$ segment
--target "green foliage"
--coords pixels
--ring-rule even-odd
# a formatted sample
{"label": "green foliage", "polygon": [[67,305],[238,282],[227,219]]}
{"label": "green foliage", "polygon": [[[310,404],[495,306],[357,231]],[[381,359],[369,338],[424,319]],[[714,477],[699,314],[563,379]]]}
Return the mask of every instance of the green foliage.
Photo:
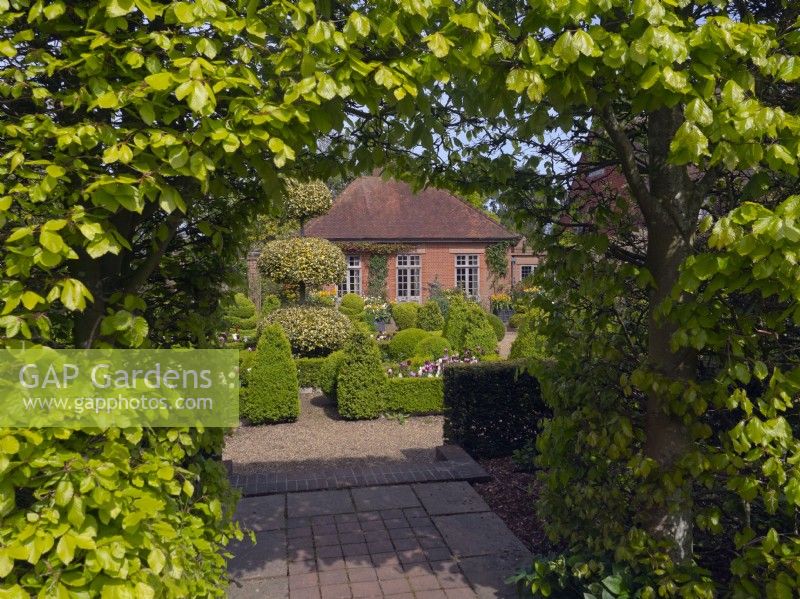
{"label": "green foliage", "polygon": [[523,370],[524,364],[520,362],[503,361],[490,363],[447,365],[443,371],[445,412],[444,433],[446,442],[461,444],[474,457],[491,457],[506,456],[536,437],[539,423],[549,415],[549,411],[542,400],[539,385],[535,379]]}
{"label": "green foliage", "polygon": [[503,322],[499,317],[493,314],[488,314],[488,319],[491,326],[494,331],[497,341],[502,341],[505,336],[506,330],[505,324]]}
{"label": "green foliage", "polygon": [[262,317],[265,317],[281,307],[280,299],[275,295],[269,294],[262,297],[261,309],[261,313]]}
{"label": "green foliage", "polygon": [[321,388],[324,375],[323,371],[328,357],[304,358],[295,358],[295,363],[297,371],[298,383],[301,388]]}
{"label": "green foliage", "polygon": [[427,335],[418,342],[414,349],[414,356],[422,358],[424,360],[436,360],[443,357],[445,354],[450,352],[451,348],[450,342],[444,337],[433,335]]}
{"label": "green foliage", "polygon": [[386,298],[387,292],[388,258],[386,254],[376,253],[371,253],[368,263],[368,270],[369,274],[367,288],[368,296],[373,297]]}
{"label": "green foliage", "polygon": [[252,424],[269,424],[296,420],[300,410],[297,368],[293,359],[289,342],[280,326],[275,323],[264,329],[258,343],[248,377],[248,387],[243,414]]}
{"label": "green foliage", "polygon": [[385,399],[384,408],[386,412],[399,413],[413,415],[441,414],[443,410],[444,383],[441,377],[409,377],[407,378],[390,378],[386,380],[384,393]]}
{"label": "green foliage", "polygon": [[489,315],[476,303],[468,300],[460,295],[454,295],[450,301],[450,305],[444,327],[443,333],[455,351],[461,352],[465,350],[469,350],[479,354],[484,353],[494,353],[497,343],[495,331],[489,319]]}
{"label": "green foliage", "polygon": [[510,328],[518,330],[523,326],[527,318],[527,312],[515,312],[510,318],[508,324]]}
{"label": "green foliage", "polygon": [[364,310],[365,303],[363,298],[356,294],[352,293],[348,293],[343,296],[338,309],[343,313],[349,316],[359,316]]}
{"label": "green foliage", "polygon": [[392,316],[399,330],[402,330],[412,328],[416,328],[417,324],[417,318],[419,306],[416,302],[400,302],[391,305],[391,310]]}
{"label": "green foliage", "polygon": [[236,496],[228,485],[226,472],[219,460],[225,432],[220,429],[197,430],[189,428],[76,430],[47,428],[39,430],[4,429],[0,434],[2,481],[0,485],[0,595],[11,597],[82,595],[88,597],[112,596],[145,597],[223,597],[218,581],[226,578],[226,546],[243,536],[232,520]]}
{"label": "green foliage", "polygon": [[385,390],[387,378],[383,370],[380,352],[377,345],[372,337],[362,332],[355,332],[347,343],[344,349],[344,357],[339,367],[336,389],[336,396],[339,414],[345,419],[368,419],[378,417],[385,409]]}
{"label": "green foliage", "polygon": [[294,237],[294,238],[271,241],[265,244],[259,257],[259,265],[264,275],[279,283],[294,285],[305,285],[309,287],[317,287],[340,282],[344,277],[346,266],[344,255],[337,246],[324,239],[305,237]]}
{"label": "green foliage", "polygon": [[285,183],[286,191],[284,198],[284,213],[287,218],[303,223],[312,218],[327,213],[332,205],[333,200],[331,192],[324,182],[318,180],[306,181],[299,181],[295,179],[288,179]]}
{"label": "green foliage", "polygon": [[495,280],[504,278],[508,272],[508,249],[514,246],[514,241],[507,241],[492,244],[486,247],[485,256],[487,267],[491,277]]}
{"label": "green foliage", "polygon": [[417,346],[422,340],[430,336],[430,333],[421,329],[413,328],[409,328],[397,332],[390,340],[387,347],[387,352],[390,358],[397,360],[403,360],[408,359],[415,355]]}
{"label": "green foliage", "polygon": [[342,348],[353,328],[351,321],[344,315],[332,308],[304,306],[277,309],[267,317],[266,322],[280,324],[289,339],[293,352],[299,356],[308,357],[317,357],[326,355],[332,351]]}
{"label": "green foliage", "polygon": [[417,317],[417,326],[422,329],[430,331],[441,330],[444,325],[444,319],[439,305],[436,301],[429,300],[422,305],[419,309]]}
{"label": "green foliage", "polygon": [[239,338],[238,342],[240,347],[253,346],[257,342],[258,334],[258,316],[255,305],[244,293],[236,293],[230,302],[223,307],[223,320],[230,342],[237,343],[233,341],[232,337],[235,333]]}
{"label": "green foliage", "polygon": [[509,355],[509,359],[543,359],[547,357],[545,348],[547,344],[546,338],[539,332],[543,324],[543,320],[545,316],[542,310],[537,308],[531,308],[525,317],[518,329],[516,338],[512,344]]}
{"label": "green foliage", "polygon": [[336,400],[336,388],[339,368],[344,359],[344,351],[337,350],[325,357],[324,362],[320,370],[319,377],[319,386],[325,395],[331,399]]}

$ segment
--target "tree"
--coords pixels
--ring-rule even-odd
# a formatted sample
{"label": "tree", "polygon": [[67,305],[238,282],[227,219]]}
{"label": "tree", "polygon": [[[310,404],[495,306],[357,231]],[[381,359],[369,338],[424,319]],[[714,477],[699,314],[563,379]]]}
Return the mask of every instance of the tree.
{"label": "tree", "polygon": [[[766,392],[721,375],[713,391],[700,383],[713,374],[752,368],[752,363],[770,364],[784,382],[792,367],[775,356],[764,362],[762,349],[745,342],[735,314],[748,314],[747,323],[789,350],[798,321],[781,321],[796,308],[788,282],[769,266],[744,283],[718,274],[742,262],[721,256],[739,236],[753,244],[763,227],[794,229],[795,202],[786,197],[796,185],[799,127],[796,88],[800,67],[796,9],[788,3],[708,2],[499,2],[449,5],[449,18],[430,18],[418,46],[422,68],[447,70],[431,93],[418,93],[414,107],[386,106],[378,117],[351,109],[359,124],[342,137],[360,160],[380,152],[397,176],[469,189],[500,190],[502,200],[536,222],[535,230],[572,277],[581,261],[587,267],[576,288],[554,287],[580,320],[595,367],[604,362],[603,376],[592,379],[590,370],[559,368],[556,374],[571,382],[603,381],[609,402],[633,417],[620,430],[630,435],[620,446],[604,445],[609,495],[640,508],[637,514],[619,513],[606,533],[576,543],[590,552],[616,550],[632,564],[637,554],[651,552],[651,572],[690,568],[696,514],[703,532],[716,531],[714,513],[693,507],[698,496],[690,483],[699,468],[710,485],[715,475],[729,482],[748,506],[757,499],[767,514],[775,514],[776,499],[794,509],[796,481],[749,486],[761,479],[746,468],[733,473],[709,462],[742,459],[725,438],[727,422],[753,428],[755,444],[764,421],[781,428],[781,439],[757,457],[768,471],[795,452],[796,439],[782,435],[785,404],[777,412],[767,407],[757,416],[719,401],[728,384],[755,398]],[[759,568],[730,537],[728,546],[739,557],[725,563],[737,573],[731,587],[747,595],[754,576],[776,594],[784,593],[786,571],[753,574]],[[612,185],[603,195],[564,192],[602,172],[619,174],[626,191]],[[716,345],[728,330],[752,353],[740,364]],[[667,574],[665,592],[709,592],[697,570],[682,587]],[[755,536],[774,549],[774,530],[784,530],[778,517],[762,520]],[[575,500],[562,539],[589,521],[576,511],[588,503]],[[678,317],[691,302],[705,315],[701,328]],[[708,323],[719,301],[732,308],[726,320]],[[766,306],[776,318],[767,322],[751,312],[754,306]],[[603,320],[593,325],[584,315],[602,305]],[[778,239],[762,239],[776,263]],[[739,532],[751,529],[750,516],[736,516]],[[598,414],[603,431],[609,430],[610,412]],[[598,293],[622,293],[618,301],[603,301]],[[585,427],[579,436],[583,442],[598,442]],[[545,449],[555,451],[559,441],[554,431]],[[564,474],[568,465],[552,461],[549,467]],[[707,437],[708,419],[721,430]],[[711,278],[722,287],[702,292]],[[633,361],[622,360],[622,339]],[[793,382],[782,393],[797,393]],[[435,57],[424,56],[423,42]],[[564,399],[559,408],[576,407]],[[588,344],[590,331],[599,342]]]}

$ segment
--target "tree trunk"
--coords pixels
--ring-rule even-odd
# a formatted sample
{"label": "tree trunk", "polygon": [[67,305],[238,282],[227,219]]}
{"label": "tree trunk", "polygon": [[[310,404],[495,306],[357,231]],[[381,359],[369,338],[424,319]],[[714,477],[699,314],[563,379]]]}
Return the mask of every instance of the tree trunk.
{"label": "tree trunk", "polygon": [[[648,124],[649,184],[649,198],[640,203],[647,226],[648,241],[646,265],[653,278],[654,286],[650,294],[647,365],[653,372],[671,380],[688,381],[696,377],[697,355],[693,350],[672,351],[670,341],[678,326],[656,314],[664,299],[668,297],[678,278],[680,265],[691,254],[691,239],[698,220],[699,204],[694,194],[694,186],[686,168],[668,164],[669,145],[682,120],[680,109],[663,109],[650,115]],[[662,472],[669,472],[691,447],[691,432],[680,418],[667,413],[668,396],[661,385],[659,391],[650,391],[647,402],[645,454],[657,462]],[[661,505],[655,505],[645,518],[651,535],[671,541],[673,558],[682,563],[692,558],[693,532],[691,485],[688,481]]]}

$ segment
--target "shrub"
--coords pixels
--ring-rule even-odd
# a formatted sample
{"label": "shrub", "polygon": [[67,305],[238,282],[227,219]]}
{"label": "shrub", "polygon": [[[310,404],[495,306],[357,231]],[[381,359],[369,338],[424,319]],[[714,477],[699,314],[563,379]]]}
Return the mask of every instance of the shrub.
{"label": "shrub", "polygon": [[497,346],[497,340],[495,331],[489,320],[489,314],[484,311],[480,306],[474,303],[470,303],[467,307],[467,315],[465,325],[462,332],[463,335],[460,342],[460,351],[468,350],[477,354],[494,353]]}
{"label": "shrub", "polygon": [[497,341],[495,333],[487,314],[479,305],[457,294],[453,294],[450,300],[450,305],[445,323],[443,334],[450,342],[453,350],[460,352],[467,350],[477,353],[493,353],[496,348]]}
{"label": "shrub", "polygon": [[226,578],[226,550],[230,542],[243,536],[232,520],[237,494],[231,488],[220,459],[225,430],[217,428],[109,428],[103,430],[39,429],[0,429],[2,476],[0,483],[0,597],[162,597],[167,598],[220,596],[219,581]]}
{"label": "shrub", "polygon": [[538,327],[541,322],[542,313],[539,309],[533,308],[529,313],[518,330],[518,334],[511,347],[509,355],[509,359],[525,359],[536,358],[543,359],[547,356],[545,349],[547,342],[546,338],[538,332]]}
{"label": "shrub", "polygon": [[449,298],[449,306],[445,320],[443,331],[443,335],[450,341],[452,347],[457,351],[463,350],[463,336],[467,318],[469,301],[461,295],[455,295]]}
{"label": "shrub", "polygon": [[448,365],[444,370],[444,394],[445,412],[444,433],[446,441],[459,444],[475,457],[496,457],[507,456],[536,437],[539,421],[549,416],[549,411],[543,402],[537,380],[521,369],[523,363],[503,361],[466,365]]}
{"label": "shrub", "polygon": [[244,413],[245,417],[254,424],[274,423],[296,420],[300,410],[298,377],[289,342],[280,326],[274,324],[265,328],[257,346],[252,368],[248,377],[248,390]]}
{"label": "shrub", "polygon": [[[258,334],[258,314],[254,303],[244,293],[236,293],[230,302],[223,306],[223,321],[229,335],[229,346],[243,347],[253,345],[257,342]],[[237,334],[239,339],[235,342],[230,335]]]}
{"label": "shrub", "polygon": [[305,237],[297,237],[271,241],[264,245],[259,260],[259,267],[266,276],[281,284],[299,285],[303,284],[309,287],[316,287],[339,282],[343,279],[346,269],[344,255],[339,247],[324,239]]}
{"label": "shrub", "polygon": [[399,330],[414,328],[417,326],[417,318],[419,307],[419,305],[413,302],[402,302],[393,304],[392,303],[391,310],[392,316]]}
{"label": "shrub", "polygon": [[505,336],[506,332],[506,328],[502,320],[497,316],[493,314],[487,314],[488,320],[494,331],[497,341],[502,341]]}
{"label": "shrub", "polygon": [[306,358],[300,357],[295,359],[295,363],[297,370],[298,383],[301,388],[321,388],[322,372],[327,358],[323,357]]}
{"label": "shrub", "polygon": [[331,190],[322,181],[314,180],[303,182],[293,179],[287,179],[285,183],[286,191],[284,198],[284,210],[287,217],[302,222],[314,217],[327,213],[333,202]]}
{"label": "shrub", "polygon": [[417,344],[431,334],[426,331],[415,328],[409,328],[397,332],[388,343],[387,350],[388,355],[391,359],[398,360],[404,360],[410,358],[415,355]]}
{"label": "shrub", "polygon": [[503,359],[499,354],[495,353],[491,353],[480,356],[480,362],[493,362],[502,361]]}
{"label": "shrub", "polygon": [[344,357],[344,353],[341,349],[333,352],[324,359],[324,362],[320,370],[319,381],[319,386],[325,395],[331,399],[336,400],[336,388],[339,369]]}
{"label": "shrub", "polygon": [[279,309],[281,305],[280,299],[277,295],[269,294],[262,298],[261,312],[262,318],[266,316],[274,311]]}
{"label": "shrub", "polygon": [[443,337],[432,334],[429,334],[418,342],[414,350],[414,355],[425,360],[436,360],[442,357],[447,352],[451,351],[451,346],[449,341]]}
{"label": "shrub", "polygon": [[419,308],[417,318],[417,326],[422,329],[430,331],[443,329],[444,319],[439,304],[434,301],[428,301]]}
{"label": "shrub", "polygon": [[310,294],[307,299],[307,303],[314,306],[327,307],[331,308],[336,306],[335,298],[335,294],[332,294],[324,290],[316,291]]}
{"label": "shrub", "polygon": [[340,303],[339,308],[341,312],[349,316],[359,315],[364,311],[365,303],[363,299],[359,295],[352,293],[348,293],[343,296]]}
{"label": "shrub", "polygon": [[523,325],[526,318],[527,318],[527,314],[524,312],[516,312],[510,317],[508,325],[509,325],[509,328],[515,329],[519,329]]}
{"label": "shrub", "polygon": [[346,316],[331,308],[302,306],[281,309],[274,312],[267,317],[267,322],[280,324],[290,341],[293,352],[300,356],[307,357],[317,357],[326,355],[332,351],[341,348],[353,330],[353,325]]}
{"label": "shrub", "polygon": [[344,348],[344,357],[339,367],[336,389],[338,411],[343,418],[352,419],[365,419],[376,418],[385,409],[385,389],[387,378],[384,373],[379,349],[372,337],[361,332],[355,332]]}
{"label": "shrub", "polygon": [[444,384],[442,378],[432,377],[425,377],[421,378],[390,378],[386,380],[385,399],[385,411],[416,415],[435,414],[442,414],[444,405]]}

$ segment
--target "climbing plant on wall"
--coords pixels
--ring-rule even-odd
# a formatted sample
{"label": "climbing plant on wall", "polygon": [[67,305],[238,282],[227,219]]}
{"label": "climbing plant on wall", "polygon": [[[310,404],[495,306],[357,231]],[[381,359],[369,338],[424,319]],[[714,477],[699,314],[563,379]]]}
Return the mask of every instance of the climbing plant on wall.
{"label": "climbing plant on wall", "polygon": [[368,295],[372,297],[386,297],[387,292],[388,256],[385,254],[372,254],[369,259],[368,267],[369,269],[368,286]]}
{"label": "climbing plant on wall", "polygon": [[488,271],[492,280],[492,287],[497,280],[506,276],[508,271],[508,249],[515,245],[510,241],[503,241],[487,246],[485,256]]}

